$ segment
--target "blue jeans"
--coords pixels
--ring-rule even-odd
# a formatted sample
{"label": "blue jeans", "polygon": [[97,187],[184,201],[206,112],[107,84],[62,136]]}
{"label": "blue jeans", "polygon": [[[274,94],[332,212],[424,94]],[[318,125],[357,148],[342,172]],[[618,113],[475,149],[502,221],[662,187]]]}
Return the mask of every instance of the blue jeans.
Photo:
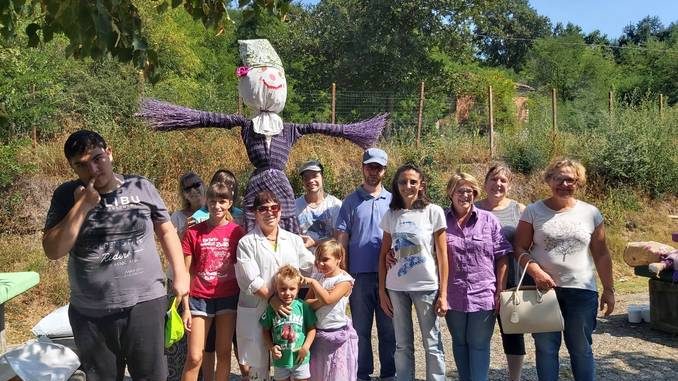
{"label": "blue jeans", "polygon": [[378,337],[379,358],[381,366],[379,377],[383,380],[393,379],[396,375],[394,356],[396,345],[392,319],[385,314],[380,307],[378,292],[378,273],[357,273],[352,275],[355,280],[353,289],[349,299],[353,324],[358,336],[358,366],[357,379],[362,380],[369,380],[374,369],[371,341],[371,335],[373,318],[376,314],[376,321]]}
{"label": "blue jeans", "polygon": [[490,362],[490,343],[494,328],[495,318],[494,311],[463,312],[450,310],[446,316],[446,321],[452,337],[453,354],[458,371],[459,381],[487,381]]}
{"label": "blue jeans", "polygon": [[415,376],[414,339],[412,313],[412,303],[414,305],[418,320],[424,348],[426,355],[426,367],[427,381],[445,381],[445,364],[441,334],[435,309],[435,303],[438,291],[399,291],[387,290],[393,307],[393,321],[396,338],[396,347],[395,356],[398,381],[413,381]]}
{"label": "blue jeans", "polygon": [[558,380],[559,372],[559,359],[558,354],[561,344],[562,337],[564,336],[570,359],[573,374],[575,381],[593,381],[595,377],[595,365],[591,347],[592,341],[592,333],[596,326],[596,317],[598,305],[598,293],[590,290],[570,288],[555,288],[556,293],[565,324],[564,332],[537,333],[532,335],[535,341],[536,353],[536,364],[539,381],[553,381]]}

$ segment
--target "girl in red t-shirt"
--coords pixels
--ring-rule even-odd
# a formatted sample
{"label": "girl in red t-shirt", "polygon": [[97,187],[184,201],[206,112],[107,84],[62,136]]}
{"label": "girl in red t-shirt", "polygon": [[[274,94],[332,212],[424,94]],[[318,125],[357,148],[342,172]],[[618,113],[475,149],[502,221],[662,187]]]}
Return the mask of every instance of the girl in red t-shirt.
{"label": "girl in red t-shirt", "polygon": [[233,201],[233,193],[230,187],[222,183],[214,183],[207,190],[207,203],[209,214],[208,220],[188,228],[182,240],[182,245],[186,266],[189,270],[191,277],[190,293],[182,301],[184,308],[183,318],[186,329],[189,333],[187,357],[182,380],[197,380],[202,360],[206,337],[212,324],[216,324],[216,352],[217,358],[216,381],[226,381],[230,373],[231,341],[234,333],[239,291],[235,274],[236,252],[239,240],[244,234],[243,229],[234,222],[229,210]]}

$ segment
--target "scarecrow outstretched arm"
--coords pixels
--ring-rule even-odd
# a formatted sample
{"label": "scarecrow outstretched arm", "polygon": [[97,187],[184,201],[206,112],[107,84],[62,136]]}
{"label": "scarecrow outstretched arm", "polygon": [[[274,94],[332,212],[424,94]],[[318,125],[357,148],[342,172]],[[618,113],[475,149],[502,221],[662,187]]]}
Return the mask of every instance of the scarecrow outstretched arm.
{"label": "scarecrow outstretched arm", "polygon": [[369,119],[355,123],[347,124],[313,123],[307,124],[285,123],[285,125],[293,130],[295,141],[304,135],[309,134],[318,133],[335,137],[340,137],[349,140],[364,149],[368,148],[374,145],[378,139],[388,120],[388,114],[381,114]]}
{"label": "scarecrow outstretched arm", "polygon": [[217,113],[192,109],[153,99],[145,99],[141,104],[139,112],[135,115],[144,119],[153,129],[161,131],[169,131],[183,129],[218,127],[229,129],[238,126],[243,126],[251,121],[242,115]]}

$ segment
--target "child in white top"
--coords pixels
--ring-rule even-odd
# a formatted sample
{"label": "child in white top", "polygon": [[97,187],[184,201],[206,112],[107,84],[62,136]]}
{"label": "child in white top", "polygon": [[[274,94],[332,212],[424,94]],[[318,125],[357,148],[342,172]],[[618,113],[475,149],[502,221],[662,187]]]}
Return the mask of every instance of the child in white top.
{"label": "child in white top", "polygon": [[317,320],[316,338],[311,349],[312,354],[310,364],[311,380],[343,380],[352,381],[356,380],[357,372],[358,337],[352,326],[351,320],[346,313],[346,309],[354,280],[342,267],[345,255],[344,247],[334,239],[329,239],[321,242],[317,247],[315,264],[320,273],[314,273],[311,278],[304,278],[304,282],[311,287],[306,300],[316,312]]}

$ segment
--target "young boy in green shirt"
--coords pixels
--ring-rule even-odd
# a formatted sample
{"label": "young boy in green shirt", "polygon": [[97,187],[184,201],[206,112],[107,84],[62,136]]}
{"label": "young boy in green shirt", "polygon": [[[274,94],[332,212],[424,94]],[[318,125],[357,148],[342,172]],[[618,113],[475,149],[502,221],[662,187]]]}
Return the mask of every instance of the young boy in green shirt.
{"label": "young boy in green shirt", "polygon": [[287,316],[278,316],[269,304],[266,311],[261,317],[260,322],[263,327],[265,343],[273,358],[274,374],[274,380],[287,380],[304,381],[310,378],[309,360],[310,356],[309,350],[315,336],[315,330],[316,316],[310,306],[304,301],[296,299],[302,279],[300,272],[291,265],[285,265],[280,268],[274,278],[277,295],[283,305],[288,306],[292,312]]}

